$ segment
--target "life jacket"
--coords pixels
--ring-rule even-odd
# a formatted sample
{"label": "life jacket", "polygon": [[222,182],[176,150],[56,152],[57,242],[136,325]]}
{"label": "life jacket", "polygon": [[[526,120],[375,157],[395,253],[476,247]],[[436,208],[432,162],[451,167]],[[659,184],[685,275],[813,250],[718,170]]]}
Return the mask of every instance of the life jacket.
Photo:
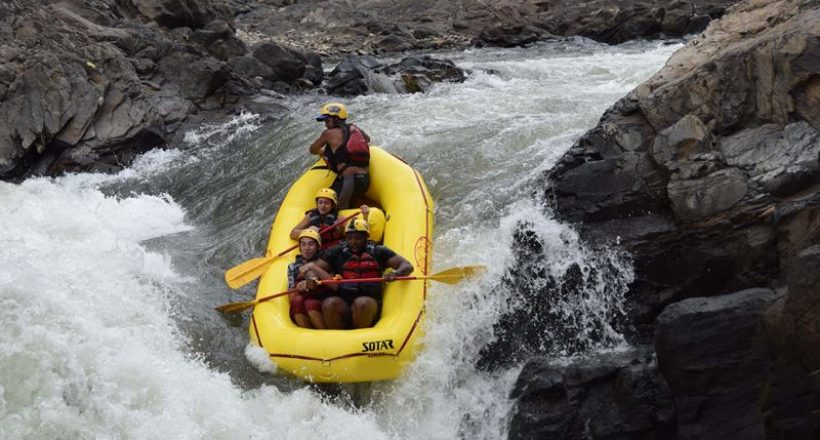
{"label": "life jacket", "polygon": [[[337,213],[333,212],[323,215],[319,213],[318,209],[312,209],[306,212],[309,218],[309,225],[318,227],[320,230],[335,223],[338,219]],[[320,249],[324,250],[334,246],[339,243],[343,236],[343,234],[337,226],[327,231],[321,233],[322,244]]]}
{"label": "life jacket", "polygon": [[[323,151],[323,157],[329,168],[335,172],[340,173],[346,168],[350,166],[368,167],[370,158],[369,144],[359,128],[352,124],[341,123],[340,126],[344,133],[344,139],[342,144],[334,152],[330,146],[326,145]],[[342,164],[344,164],[340,170],[339,167]]]}
{"label": "life jacket", "polygon": [[[342,252],[344,259],[341,275],[343,279],[380,278],[382,273],[378,263],[373,256],[375,253],[375,244],[371,242],[367,242],[359,255],[354,254],[345,243]],[[381,286],[381,282],[371,283],[352,283],[339,285],[345,290],[363,290],[368,291],[379,290]]]}
{"label": "life jacket", "polygon": [[[294,262],[287,266],[287,271],[288,281],[293,282],[293,286],[289,286],[289,288],[294,288],[296,283],[303,280],[304,278],[299,272],[299,268],[303,265],[308,262],[300,255],[296,255]],[[315,295],[316,294],[322,294],[327,292],[329,288],[321,285],[314,289],[309,292]],[[315,258],[310,261],[316,261],[320,256],[318,253]]]}

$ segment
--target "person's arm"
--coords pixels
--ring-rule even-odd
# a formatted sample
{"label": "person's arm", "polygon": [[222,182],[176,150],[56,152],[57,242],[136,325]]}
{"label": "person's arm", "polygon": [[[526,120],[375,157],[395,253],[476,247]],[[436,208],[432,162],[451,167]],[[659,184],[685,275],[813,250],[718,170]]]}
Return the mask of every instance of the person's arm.
{"label": "person's arm", "polygon": [[290,238],[296,240],[301,232],[309,226],[310,220],[310,216],[305,214],[305,217],[291,230],[290,234]]}
{"label": "person's arm", "polygon": [[[320,258],[313,262],[307,264],[311,264],[310,271],[315,277],[321,280],[325,280],[333,278],[330,266],[327,262]],[[338,289],[338,285],[328,285],[326,286],[334,291]],[[316,288],[315,282],[318,279],[313,279],[312,286],[309,288]],[[311,276],[309,272],[305,277]]]}
{"label": "person's arm", "polygon": [[327,144],[328,140],[327,136],[328,130],[326,130],[310,145],[309,150],[310,154],[316,155],[321,154],[322,147],[323,147]]}
{"label": "person's arm", "polygon": [[397,254],[396,254],[388,259],[387,264],[393,271],[385,274],[383,277],[387,282],[394,281],[397,277],[406,276],[412,273],[414,269],[411,263],[403,257]]}

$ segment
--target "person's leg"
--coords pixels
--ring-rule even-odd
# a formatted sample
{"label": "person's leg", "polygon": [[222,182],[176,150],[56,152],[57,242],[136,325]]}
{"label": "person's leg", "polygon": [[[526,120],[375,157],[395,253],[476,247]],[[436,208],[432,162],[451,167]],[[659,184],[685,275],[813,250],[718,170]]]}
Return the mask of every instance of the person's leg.
{"label": "person's leg", "polygon": [[352,306],[352,312],[353,328],[361,328],[372,327],[374,319],[378,311],[378,306],[376,300],[373,298],[365,296],[361,296],[354,299]]}
{"label": "person's leg", "polygon": [[354,188],[350,203],[356,206],[361,203],[364,198],[366,193],[370,186],[370,178],[369,174],[356,174],[354,177]]}
{"label": "person's leg", "polygon": [[303,295],[299,294],[296,294],[290,297],[290,310],[292,319],[299,327],[308,328],[313,328],[312,324],[309,318],[306,314],[305,307],[305,299]]}
{"label": "person's leg", "polygon": [[322,307],[322,301],[318,299],[307,299],[305,302],[305,307],[308,316],[313,328],[318,329],[326,329],[321,309]]}
{"label": "person's leg", "polygon": [[350,313],[350,309],[345,301],[341,298],[337,296],[332,296],[322,301],[322,312],[326,328],[331,329],[344,329],[347,318]]}
{"label": "person's leg", "polygon": [[[338,200],[337,206],[339,210],[350,208],[350,205],[354,190],[355,182],[355,175],[349,175],[347,176],[341,176],[336,179],[333,186],[337,186],[340,188],[337,190]],[[338,186],[336,182],[340,182]]]}

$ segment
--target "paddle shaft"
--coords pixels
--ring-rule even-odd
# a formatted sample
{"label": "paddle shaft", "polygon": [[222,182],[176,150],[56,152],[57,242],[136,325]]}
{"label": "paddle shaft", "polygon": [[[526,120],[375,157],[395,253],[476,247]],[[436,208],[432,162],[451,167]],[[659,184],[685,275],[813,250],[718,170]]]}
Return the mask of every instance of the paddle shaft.
{"label": "paddle shaft", "polygon": [[[326,232],[357,216],[362,212],[360,211],[352,214],[348,216],[342,218],[333,223],[333,224],[320,229],[319,234],[325,233]],[[291,251],[295,249],[300,245],[298,243],[277,254],[274,258],[282,256]]]}
{"label": "paddle shaft", "polygon": [[[317,281],[318,284],[323,285],[350,284],[348,283],[378,282],[383,282],[388,281],[384,278],[380,277],[378,278],[371,278],[349,279],[332,279]],[[434,277],[428,276],[423,276],[419,277],[415,276],[399,276],[394,279],[395,281],[404,280],[415,280],[430,279]]]}

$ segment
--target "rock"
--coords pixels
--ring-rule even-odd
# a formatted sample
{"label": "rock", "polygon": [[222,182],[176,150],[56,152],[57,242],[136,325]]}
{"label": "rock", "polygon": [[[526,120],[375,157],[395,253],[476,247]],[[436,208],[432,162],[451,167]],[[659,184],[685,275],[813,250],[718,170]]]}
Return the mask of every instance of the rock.
{"label": "rock", "polygon": [[618,353],[603,354],[574,359],[569,363],[545,359],[538,359],[528,362],[520,373],[511,397],[517,399],[510,426],[508,438],[514,440],[553,438],[561,439],[646,439],[675,438],[674,407],[668,387],[658,371],[651,350],[640,348]]}
{"label": "rock", "polygon": [[163,26],[170,28],[188,27],[194,29],[201,28],[217,18],[226,18],[230,16],[230,12],[225,7],[210,0],[130,0],[143,16]]}
{"label": "rock", "polygon": [[228,59],[228,64],[236,71],[245,76],[252,78],[258,77],[267,79],[274,78],[273,71],[270,67],[253,56],[246,55]]}
{"label": "rock", "polygon": [[248,51],[244,43],[235,36],[234,29],[226,22],[222,20],[214,20],[201,29],[194,31],[191,40],[202,46],[206,51],[218,59],[225,61],[230,58],[244,55]]}
{"label": "rock", "polygon": [[286,83],[291,83],[302,77],[305,73],[307,62],[307,58],[299,52],[271,42],[264,42],[255,47],[252,52],[253,57],[265,64],[271,69],[272,75],[269,79],[273,81],[280,80]]}
{"label": "rock", "polygon": [[409,38],[405,36],[394,34],[390,34],[378,39],[375,43],[375,47],[376,47],[384,51],[393,52],[400,52],[408,50],[413,47],[413,37],[409,35]]}
{"label": "rock", "polygon": [[542,39],[545,35],[550,36],[541,29],[534,26],[500,24],[482,30],[477,37],[473,40],[473,44],[478,47],[492,46],[499,47],[507,47],[524,46]]}
{"label": "rock", "polygon": [[698,117],[690,114],[682,118],[673,125],[659,132],[655,139],[650,152],[655,162],[668,170],[672,164],[679,161],[687,160],[693,155],[712,151],[711,135],[706,127]]}
{"label": "rock", "polygon": [[187,53],[176,53],[162,59],[159,67],[166,72],[175,72],[173,81],[182,97],[191,100],[201,100],[211,95],[229,79],[230,74],[226,64],[211,58],[199,58]]}
{"label": "rock", "polygon": [[325,86],[328,93],[345,96],[358,95],[372,93],[398,93],[398,89],[395,83],[385,74],[379,71],[383,66],[377,59],[368,56],[356,57],[350,56],[342,60],[329,74]]}
{"label": "rock", "polygon": [[621,238],[621,244],[635,256],[636,275],[631,307],[646,330],[651,329],[654,316],[666,304],[706,291],[721,294],[763,285],[777,285],[782,269],[776,227],[770,222],[778,207],[797,207],[788,198],[816,194],[819,124],[813,124],[814,111],[795,112],[805,101],[797,101],[820,71],[820,63],[814,62],[820,41],[816,24],[820,19],[820,9],[798,1],[769,0],[738,4],[702,34],[673,55],[662,70],[627,95],[606,112],[597,126],[582,137],[549,173],[547,194],[560,218],[582,223],[582,231],[593,239]]}
{"label": "rock", "polygon": [[620,306],[630,274],[621,272],[624,263],[617,254],[600,255],[596,253],[587,257],[585,261],[565,262],[560,268],[550,264],[551,255],[563,252],[554,247],[575,246],[565,237],[549,242],[540,237],[526,221],[517,225],[513,236],[515,261],[511,262],[499,284],[490,289],[495,292],[503,292],[506,299],[504,311],[493,326],[493,338],[485,342],[478,355],[477,366],[483,370],[493,370],[524,362],[532,357],[578,355],[620,344],[624,313]]}
{"label": "rock", "polygon": [[685,440],[723,438],[766,439],[763,417],[760,410],[760,397],[767,385],[767,378],[772,362],[762,325],[762,317],[765,309],[776,297],[769,289],[750,289],[729,295],[713,298],[692,298],[668,306],[659,317],[655,343],[660,371],[668,383],[677,411],[678,439]]}
{"label": "rock", "polygon": [[688,223],[705,219],[727,210],[733,206],[745,196],[748,190],[747,178],[743,172],[735,168],[725,168],[701,178],[684,180],[673,180],[668,185],[668,195],[670,206],[678,221],[682,223]]}
{"label": "rock", "polygon": [[720,149],[728,165],[739,167],[750,175],[750,183],[758,185],[764,190],[780,197],[789,195],[803,188],[818,174],[820,151],[820,132],[809,124],[801,121],[783,127],[776,124],[767,124],[728,136],[721,141]]}

